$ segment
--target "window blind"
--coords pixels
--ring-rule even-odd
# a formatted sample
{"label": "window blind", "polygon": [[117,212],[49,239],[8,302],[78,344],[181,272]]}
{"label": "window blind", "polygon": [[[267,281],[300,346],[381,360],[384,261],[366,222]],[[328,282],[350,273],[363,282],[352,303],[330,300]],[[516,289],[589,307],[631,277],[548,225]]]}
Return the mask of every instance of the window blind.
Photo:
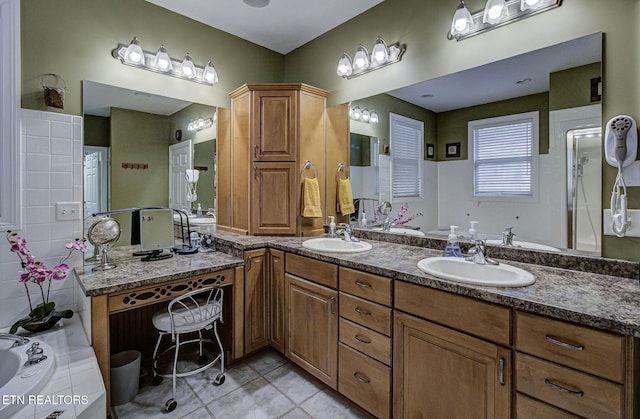
{"label": "window blind", "polygon": [[532,118],[513,122],[478,127],[473,129],[474,151],[474,196],[532,196],[533,186],[532,168],[533,162],[533,148],[534,126]]}
{"label": "window blind", "polygon": [[423,123],[412,119],[393,114],[391,114],[391,145],[392,167],[392,188],[393,198],[421,197],[421,169],[423,134]]}

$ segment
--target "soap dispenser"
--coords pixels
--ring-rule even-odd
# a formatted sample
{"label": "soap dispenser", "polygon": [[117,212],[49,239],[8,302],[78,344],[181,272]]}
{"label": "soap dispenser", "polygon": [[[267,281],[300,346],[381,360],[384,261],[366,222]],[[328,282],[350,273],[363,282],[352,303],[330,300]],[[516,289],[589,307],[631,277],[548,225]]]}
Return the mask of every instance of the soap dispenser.
{"label": "soap dispenser", "polygon": [[197,208],[196,216],[198,217],[202,217],[202,208],[200,203],[198,203]]}
{"label": "soap dispenser", "polygon": [[455,232],[458,226],[450,225],[450,231],[443,255],[445,257],[463,257],[461,250],[459,246],[457,236]]}
{"label": "soap dispenser", "polygon": [[328,238],[336,238],[338,237],[336,231],[335,216],[329,216],[330,222],[329,227]]}
{"label": "soap dispenser", "polygon": [[478,237],[476,227],[479,223],[478,221],[470,221],[470,227],[468,231],[470,240],[474,241],[478,240]]}
{"label": "soap dispenser", "polygon": [[366,229],[367,227],[367,223],[366,214],[364,210],[363,209],[362,216],[359,223],[361,228]]}

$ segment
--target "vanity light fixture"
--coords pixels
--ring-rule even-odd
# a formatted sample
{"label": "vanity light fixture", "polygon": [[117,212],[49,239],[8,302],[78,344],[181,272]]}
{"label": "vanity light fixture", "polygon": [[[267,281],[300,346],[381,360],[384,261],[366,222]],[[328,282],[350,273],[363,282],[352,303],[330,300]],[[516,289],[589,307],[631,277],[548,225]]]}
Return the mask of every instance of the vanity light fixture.
{"label": "vanity light fixture", "polygon": [[361,43],[358,47],[352,59],[345,51],[338,61],[336,72],[338,76],[349,79],[400,61],[406,49],[406,45],[401,45],[397,43],[388,46],[382,37],[378,37],[370,55],[366,48]]}
{"label": "vanity light fixture", "polygon": [[143,50],[138,39],[135,37],[128,45],[120,44],[111,52],[112,57],[120,60],[123,64],[136,67],[155,72],[169,75],[207,85],[213,85],[219,81],[217,73],[210,59],[204,68],[195,65],[189,53],[185,55],[182,61],[171,58],[163,44],[155,53]]}
{"label": "vanity light fixture", "polygon": [[190,131],[195,131],[197,132],[213,126],[213,118],[206,118],[200,117],[198,118],[193,120],[188,123],[187,130]]}
{"label": "vanity light fixture", "polygon": [[362,109],[358,106],[351,107],[350,105],[349,112],[350,119],[357,121],[368,123],[379,123],[379,118],[377,112],[371,110],[371,111],[366,108]]}
{"label": "vanity light fixture", "polygon": [[487,0],[484,9],[471,14],[462,0],[461,0],[454,14],[452,21],[451,28],[447,35],[447,39],[459,41],[466,38],[527,17],[550,10],[561,5],[562,0]]}

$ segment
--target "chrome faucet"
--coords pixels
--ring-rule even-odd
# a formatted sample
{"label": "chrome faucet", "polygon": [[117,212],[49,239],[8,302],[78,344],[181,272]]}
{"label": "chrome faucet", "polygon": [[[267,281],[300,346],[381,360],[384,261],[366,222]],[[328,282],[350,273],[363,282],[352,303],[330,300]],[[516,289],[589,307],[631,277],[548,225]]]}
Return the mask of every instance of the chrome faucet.
{"label": "chrome faucet", "polygon": [[29,339],[25,337],[13,334],[7,333],[0,333],[0,339],[11,340],[15,341],[14,342],[12,346],[13,347],[18,347],[24,345],[29,342]]}
{"label": "chrome faucet", "polygon": [[515,235],[512,231],[512,227],[507,227],[502,233],[502,244],[505,246],[513,246],[513,238]]}
{"label": "chrome faucet", "polygon": [[390,232],[391,227],[394,225],[390,218],[390,217],[387,216],[384,221],[383,226],[383,231]]}
{"label": "chrome faucet", "polygon": [[486,256],[485,251],[485,240],[474,240],[474,246],[469,251],[469,256],[464,260],[470,261],[477,264],[487,265],[499,265],[499,262]]}
{"label": "chrome faucet", "polygon": [[352,225],[342,223],[338,226],[341,227],[335,231],[338,236],[342,235],[344,239],[344,241],[349,242],[357,242],[360,240],[359,239],[353,236],[353,232],[351,226]]}
{"label": "chrome faucet", "polygon": [[23,366],[27,366],[37,364],[47,359],[47,356],[43,354],[44,350],[40,347],[38,342],[34,342],[31,346],[26,352],[28,359]]}

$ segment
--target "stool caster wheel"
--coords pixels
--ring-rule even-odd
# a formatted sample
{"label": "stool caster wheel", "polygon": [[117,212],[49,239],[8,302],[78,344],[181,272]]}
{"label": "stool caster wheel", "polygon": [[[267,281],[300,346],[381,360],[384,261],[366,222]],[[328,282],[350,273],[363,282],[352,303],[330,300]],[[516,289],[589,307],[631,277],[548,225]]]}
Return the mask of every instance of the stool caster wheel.
{"label": "stool caster wheel", "polygon": [[199,365],[202,366],[206,364],[207,364],[208,359],[207,356],[203,355],[199,357],[198,360]]}
{"label": "stool caster wheel", "polygon": [[169,399],[165,404],[164,408],[166,412],[171,412],[175,410],[177,406],[177,401],[174,399]]}
{"label": "stool caster wheel", "polygon": [[164,377],[155,375],[157,376],[155,376],[153,377],[152,382],[151,381],[152,386],[159,386],[162,382]]}
{"label": "stool caster wheel", "polygon": [[225,375],[221,373],[219,373],[215,378],[213,382],[214,385],[218,386],[224,383],[225,379]]}

